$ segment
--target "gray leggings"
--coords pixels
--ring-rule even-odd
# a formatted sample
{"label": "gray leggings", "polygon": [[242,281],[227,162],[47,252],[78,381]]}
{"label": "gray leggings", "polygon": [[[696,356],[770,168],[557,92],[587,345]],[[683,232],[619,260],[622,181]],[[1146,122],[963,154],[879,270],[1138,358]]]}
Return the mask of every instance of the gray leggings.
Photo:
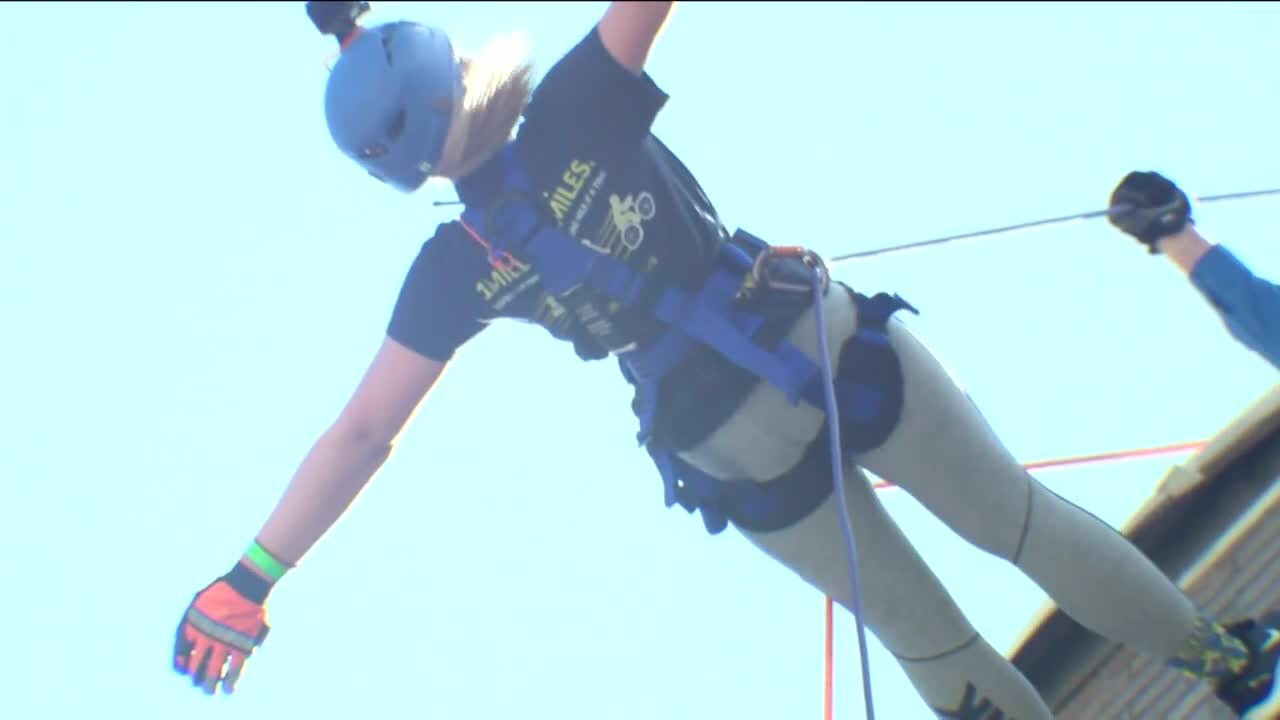
{"label": "gray leggings", "polygon": [[[861,467],[897,485],[970,543],[1013,564],[1034,581],[1072,618],[1100,635],[1165,659],[1174,655],[1191,632],[1198,613],[1191,601],[1146,557],[1111,527],[1045,488],[1026,473],[997,438],[976,408],[932,354],[895,319],[889,326],[890,341],[901,359],[905,381],[902,418],[888,440],[875,450],[847,461],[845,489],[859,556],[861,602],[867,627],[896,658],[925,701],[941,715],[960,707],[966,697],[985,699],[1011,717],[1026,720],[1053,718],[1050,711],[1021,674],[976,631],[882,505]],[[823,413],[809,406],[790,406],[776,389],[762,384],[754,389],[738,412],[709,438],[682,457],[704,470],[723,477],[768,478],[793,466],[821,428]],[[850,605],[848,567],[834,496],[807,518],[783,531],[745,534],[753,543],[848,609]],[[856,328],[855,310],[846,293],[832,291],[824,303],[832,354]],[[812,313],[791,333],[791,340],[815,358],[818,351]]]}

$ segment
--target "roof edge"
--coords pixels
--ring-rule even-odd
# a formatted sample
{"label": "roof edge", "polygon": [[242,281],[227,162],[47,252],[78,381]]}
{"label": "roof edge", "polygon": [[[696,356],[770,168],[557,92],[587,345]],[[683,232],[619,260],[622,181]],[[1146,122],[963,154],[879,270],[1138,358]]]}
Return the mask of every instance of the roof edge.
{"label": "roof edge", "polygon": [[[1154,494],[1125,522],[1119,531],[1131,539],[1143,535],[1143,531],[1160,520],[1162,515],[1181,499],[1200,489],[1236,461],[1256,448],[1280,428],[1280,385],[1278,383],[1249,405],[1222,429],[1209,438],[1204,446],[1183,463],[1171,466],[1158,485]],[[1052,601],[1047,601],[1033,616],[1026,629],[1015,639],[1006,655],[1016,664],[1021,660],[1030,660],[1025,656],[1032,651],[1037,638],[1050,629],[1050,623],[1057,617],[1065,618]],[[1139,542],[1140,549],[1149,550]],[[1066,631],[1054,630],[1055,635]]]}

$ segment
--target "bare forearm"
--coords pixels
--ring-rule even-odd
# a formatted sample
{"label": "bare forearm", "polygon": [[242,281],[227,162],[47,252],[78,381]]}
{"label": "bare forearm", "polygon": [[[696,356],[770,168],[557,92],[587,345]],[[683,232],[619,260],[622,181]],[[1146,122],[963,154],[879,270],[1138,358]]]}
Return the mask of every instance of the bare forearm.
{"label": "bare forearm", "polygon": [[1189,274],[1203,255],[1211,249],[1212,245],[1198,233],[1194,226],[1188,224],[1184,229],[1173,235],[1162,238],[1158,241],[1158,249],[1185,273]]}
{"label": "bare forearm", "polygon": [[667,23],[675,6],[676,2],[634,2],[621,1],[611,3],[599,25],[601,39],[608,52],[624,67],[637,76],[642,73],[651,49]]}
{"label": "bare forearm", "polygon": [[312,447],[257,537],[258,542],[280,561],[295,565],[342,515],[390,454],[390,446],[370,446],[335,427],[326,432]]}

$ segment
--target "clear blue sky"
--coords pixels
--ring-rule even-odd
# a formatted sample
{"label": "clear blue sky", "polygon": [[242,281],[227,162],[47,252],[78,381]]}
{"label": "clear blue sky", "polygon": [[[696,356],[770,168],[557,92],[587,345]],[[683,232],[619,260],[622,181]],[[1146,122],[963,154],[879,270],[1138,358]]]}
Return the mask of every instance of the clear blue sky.
{"label": "clear blue sky", "polygon": [[[731,532],[711,539],[696,518],[663,506],[660,480],[635,445],[626,389],[611,363],[587,365],[531,327],[497,326],[466,348],[372,487],[271,598],[272,635],[232,697],[205,698],[169,670],[174,627],[192,594],[232,563],[268,513],[305,451],[339,410],[378,343],[403,274],[423,241],[449,215],[447,187],[405,197],[372,181],[331,147],[321,112],[326,60],[335,47],[309,26],[301,3],[0,4],[0,157],[5,259],[0,266],[4,326],[0,544],[5,550],[0,718],[530,718],[821,718],[822,597]],[[648,67],[672,98],[655,129],[697,172],[728,222],[784,244],[807,244],[828,255],[1102,207],[1114,183],[1130,169],[1160,169],[1197,195],[1280,186],[1275,3],[989,4],[686,3],[677,12]],[[1275,382],[1274,370],[1233,342],[1183,277],[1100,220],[839,266],[837,276],[863,291],[898,291],[924,312],[909,321],[954,370],[1016,455],[1027,460],[1205,438]],[[1046,598],[1017,572],[962,543],[897,490],[882,496],[978,626],[998,648],[1009,648]],[[542,71],[593,25],[605,3],[376,3],[371,21],[405,18],[445,25],[465,50],[498,32],[527,29]],[[1044,473],[1046,484],[1116,525],[1130,517],[1174,458]],[[1280,280],[1280,205],[1262,200],[1200,207],[1201,228],[1266,276]],[[871,660],[880,717],[928,716],[898,668],[874,641]],[[861,718],[853,623],[843,615],[837,627],[838,719]]]}

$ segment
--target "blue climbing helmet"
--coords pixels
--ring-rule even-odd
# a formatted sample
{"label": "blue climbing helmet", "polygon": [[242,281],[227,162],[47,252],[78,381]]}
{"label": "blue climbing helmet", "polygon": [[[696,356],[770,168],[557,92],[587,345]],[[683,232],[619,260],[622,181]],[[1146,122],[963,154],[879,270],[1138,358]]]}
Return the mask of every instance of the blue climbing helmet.
{"label": "blue climbing helmet", "polygon": [[340,56],[332,68],[325,92],[325,114],[330,134],[340,150],[376,178],[403,191],[412,192],[422,185],[440,160],[454,105],[461,101],[463,90],[460,64],[444,31],[417,23],[399,21],[368,28],[358,28],[345,40]]}

